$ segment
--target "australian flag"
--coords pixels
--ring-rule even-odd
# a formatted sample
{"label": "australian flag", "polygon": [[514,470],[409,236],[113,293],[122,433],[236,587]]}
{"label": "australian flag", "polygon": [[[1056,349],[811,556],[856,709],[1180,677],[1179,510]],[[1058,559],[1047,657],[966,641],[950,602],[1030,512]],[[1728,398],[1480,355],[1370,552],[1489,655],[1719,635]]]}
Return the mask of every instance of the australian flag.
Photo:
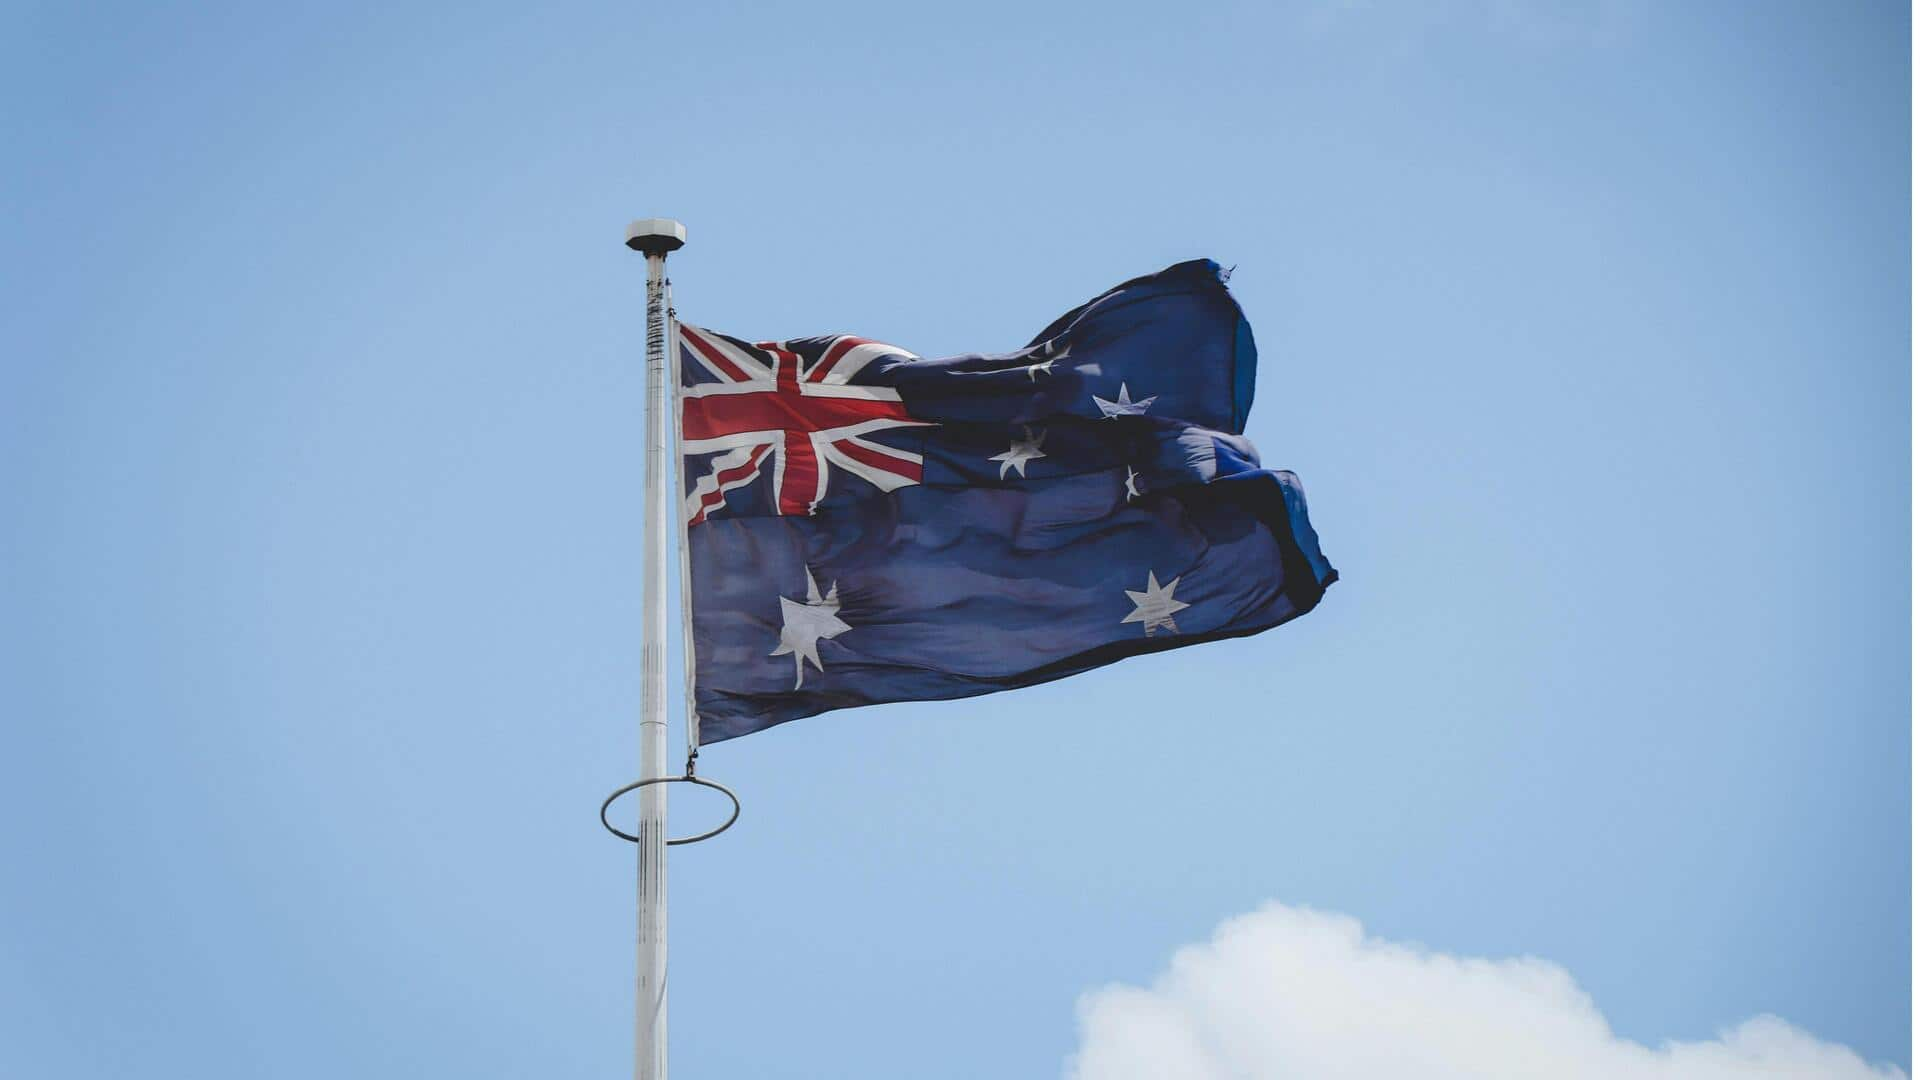
{"label": "australian flag", "polygon": [[848,335],[752,342],[684,324],[678,330],[684,510],[689,561],[695,697],[704,744],[829,710],[892,701],[960,698],[1053,680],[1138,654],[1260,632],[1311,610],[1337,575],[1320,552],[1297,476],[1264,468],[1242,433],[1254,393],[1255,350],[1251,332],[1216,263],[1197,259],[1125,283],[1065,314],[1017,352],[924,359],[899,346]]}

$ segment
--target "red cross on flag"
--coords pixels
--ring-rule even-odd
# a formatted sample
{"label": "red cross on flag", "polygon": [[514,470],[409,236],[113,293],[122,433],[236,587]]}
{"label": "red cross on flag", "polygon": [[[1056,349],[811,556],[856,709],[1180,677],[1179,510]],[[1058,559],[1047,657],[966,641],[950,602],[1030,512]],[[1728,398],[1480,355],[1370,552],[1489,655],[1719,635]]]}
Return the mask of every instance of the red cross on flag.
{"label": "red cross on flag", "polygon": [[858,382],[860,373],[880,356],[918,358],[900,347],[850,336],[832,337],[811,359],[777,341],[749,345],[683,323],[678,327],[682,356],[700,367],[681,389],[681,446],[684,456],[718,454],[688,492],[685,510],[689,524],[698,524],[723,506],[728,492],[759,479],[771,460],[776,512],[782,515],[810,515],[826,493],[832,469],[837,467],[885,492],[922,481],[923,457],[863,437],[887,429],[926,425],[910,416],[895,389]]}

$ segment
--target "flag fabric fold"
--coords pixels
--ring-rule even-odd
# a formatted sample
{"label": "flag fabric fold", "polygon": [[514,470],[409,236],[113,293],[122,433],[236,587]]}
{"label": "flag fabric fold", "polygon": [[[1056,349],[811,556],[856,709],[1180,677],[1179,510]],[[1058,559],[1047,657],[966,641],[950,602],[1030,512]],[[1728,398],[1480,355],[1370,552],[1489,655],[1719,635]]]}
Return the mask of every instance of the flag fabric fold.
{"label": "flag fabric fold", "polygon": [[824,711],[879,702],[964,697],[1048,681],[1138,654],[1265,630],[1311,610],[1336,575],[1320,552],[1297,477],[1264,468],[1242,432],[1251,405],[1256,357],[1251,333],[1216,264],[1201,259],[1128,281],[1061,317],[1019,351],[928,360],[890,344],[844,335],[755,343],[691,326],[679,328],[680,410],[697,715],[704,744]]}

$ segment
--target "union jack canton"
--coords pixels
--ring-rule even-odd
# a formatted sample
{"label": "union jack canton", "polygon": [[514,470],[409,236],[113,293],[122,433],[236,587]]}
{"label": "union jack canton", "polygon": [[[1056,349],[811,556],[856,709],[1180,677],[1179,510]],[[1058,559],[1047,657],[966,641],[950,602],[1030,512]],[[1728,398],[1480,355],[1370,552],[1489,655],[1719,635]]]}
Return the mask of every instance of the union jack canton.
{"label": "union jack canton", "polygon": [[826,495],[837,468],[882,493],[921,482],[924,458],[918,451],[880,440],[890,433],[932,424],[910,417],[897,390],[861,378],[882,357],[911,361],[919,357],[896,346],[848,335],[750,344],[684,323],[679,328],[682,362],[681,437],[690,483],[684,508],[688,525],[697,525],[726,508],[730,492],[753,485],[772,468],[768,499],[735,499],[733,511],[809,516]]}

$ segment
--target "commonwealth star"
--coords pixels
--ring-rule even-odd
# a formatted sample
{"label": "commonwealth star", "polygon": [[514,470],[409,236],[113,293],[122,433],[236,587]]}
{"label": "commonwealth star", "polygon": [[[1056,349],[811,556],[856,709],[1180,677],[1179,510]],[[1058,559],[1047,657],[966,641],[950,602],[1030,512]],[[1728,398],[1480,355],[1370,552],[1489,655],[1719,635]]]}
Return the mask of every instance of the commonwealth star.
{"label": "commonwealth star", "polygon": [[804,662],[810,661],[817,670],[825,671],[818,654],[818,642],[823,639],[831,639],[851,629],[838,615],[837,582],[833,583],[823,598],[809,566],[806,570],[807,586],[807,599],[803,602],[779,596],[783,624],[780,635],[780,645],[769,656],[792,654],[795,658],[796,675],[795,690],[800,689],[804,679]]}

